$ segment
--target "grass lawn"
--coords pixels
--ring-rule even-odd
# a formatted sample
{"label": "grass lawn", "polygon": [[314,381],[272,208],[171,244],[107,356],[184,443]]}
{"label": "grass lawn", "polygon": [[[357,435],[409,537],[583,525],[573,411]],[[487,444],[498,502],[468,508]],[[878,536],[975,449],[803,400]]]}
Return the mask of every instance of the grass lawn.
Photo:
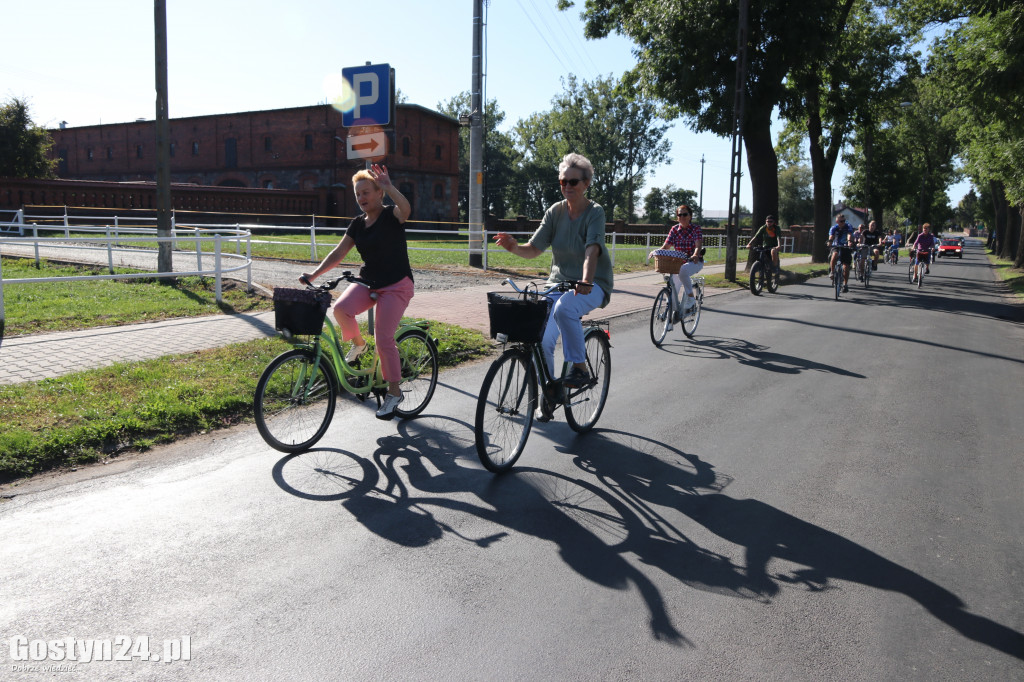
{"label": "grass lawn", "polygon": [[[222,280],[222,304],[218,305],[215,299],[213,278],[183,277],[170,284],[151,279],[137,279],[11,284],[4,284],[6,324],[5,336],[62,331],[219,313],[235,313],[272,309],[271,302],[258,295],[248,293],[234,280]],[[2,264],[3,280],[99,274],[107,274],[107,268],[50,264],[44,260],[38,270],[32,260],[4,257]],[[116,267],[115,274],[127,274],[137,271]]]}
{"label": "grass lawn", "polygon": [[[0,387],[0,457],[0,483],[49,470],[98,461],[128,450],[141,450],[188,435],[251,420],[253,395],[258,378],[271,359],[292,346],[278,338],[268,338],[195,353],[166,356],[151,360],[123,363],[55,378]],[[437,340],[441,367],[449,367],[490,352],[493,344],[478,332],[436,322],[431,324],[430,333]]]}
{"label": "grass lawn", "polygon": [[1011,289],[1017,298],[1024,298],[1024,270],[1013,268],[1013,261],[998,258],[992,254],[988,254],[989,261],[993,266],[998,277],[1005,282]]}

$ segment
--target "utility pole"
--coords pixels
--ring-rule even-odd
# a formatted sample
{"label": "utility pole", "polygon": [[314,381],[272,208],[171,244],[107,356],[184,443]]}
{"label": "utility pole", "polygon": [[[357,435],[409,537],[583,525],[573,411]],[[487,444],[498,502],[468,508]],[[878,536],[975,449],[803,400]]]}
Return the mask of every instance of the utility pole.
{"label": "utility pole", "polygon": [[702,201],[703,193],[704,169],[705,159],[703,154],[700,162],[702,167],[701,170],[700,188],[699,199],[699,211],[701,220],[703,221],[703,199]]}
{"label": "utility pole", "polygon": [[171,206],[169,160],[169,135],[167,53],[166,0],[154,0],[155,21],[156,103],[155,129],[157,166],[156,173],[157,223],[158,249],[157,271],[161,273],[173,273],[171,231]]}
{"label": "utility pole", "polygon": [[741,178],[743,125],[745,114],[745,98],[746,62],[748,35],[749,0],[741,0],[739,6],[737,61],[734,107],[734,119],[732,135],[732,153],[730,187],[729,214],[727,226],[726,242],[725,279],[731,282],[736,281],[736,265],[738,246],[739,212],[739,199]]}
{"label": "utility pole", "polygon": [[483,249],[487,247],[483,242],[483,220],[482,199],[483,177],[483,114],[482,91],[482,54],[483,0],[473,0],[473,40],[470,127],[469,200],[469,263],[471,267],[483,268]]}

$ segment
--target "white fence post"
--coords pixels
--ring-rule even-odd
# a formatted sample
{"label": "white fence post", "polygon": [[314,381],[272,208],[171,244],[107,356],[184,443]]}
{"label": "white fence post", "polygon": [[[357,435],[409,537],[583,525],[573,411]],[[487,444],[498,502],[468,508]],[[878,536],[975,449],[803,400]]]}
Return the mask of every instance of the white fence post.
{"label": "white fence post", "polygon": [[2,257],[0,260],[0,343],[2,343],[5,325],[5,311],[3,289]]}
{"label": "white fence post", "polygon": [[108,268],[109,274],[113,275],[114,273],[112,250],[113,243],[112,242],[110,225],[108,224],[105,229],[106,229],[107,244],[108,258]]}
{"label": "white fence post", "polygon": [[34,246],[35,260],[35,264],[38,270],[41,267],[40,262],[40,252],[38,230],[38,225],[33,224]]}
{"label": "white fence post", "polygon": [[199,226],[194,226],[195,244],[197,263],[197,271],[203,271],[202,262],[202,245]]}
{"label": "white fence post", "polygon": [[317,248],[315,234],[315,220],[316,216],[313,213],[312,220],[310,230],[311,238],[310,242],[311,246],[311,255],[310,260],[314,263],[318,261],[317,256]]}
{"label": "white fence post", "polygon": [[19,226],[18,230],[19,234],[19,238],[24,236],[24,209],[18,209],[16,215],[16,221]]}
{"label": "white fence post", "polygon": [[246,237],[246,242],[247,246],[246,250],[247,272],[247,293],[253,293],[252,278],[251,253],[251,231]]}
{"label": "white fence post", "polygon": [[488,271],[488,257],[489,251],[488,246],[489,244],[488,239],[488,235],[487,230],[485,225],[482,229],[483,250],[482,257],[482,261],[483,271],[486,272]]}
{"label": "white fence post", "polygon": [[65,238],[70,238],[69,229],[68,212],[67,207],[65,204],[64,209],[63,222],[65,230]]}
{"label": "white fence post", "polygon": [[222,302],[221,260],[221,236],[218,231],[215,235],[214,250],[215,272],[215,297],[218,304]]}

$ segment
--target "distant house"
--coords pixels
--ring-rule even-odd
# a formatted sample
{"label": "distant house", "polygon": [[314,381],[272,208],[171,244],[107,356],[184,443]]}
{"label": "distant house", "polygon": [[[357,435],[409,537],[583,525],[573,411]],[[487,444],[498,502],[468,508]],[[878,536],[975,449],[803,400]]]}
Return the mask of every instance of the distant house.
{"label": "distant house", "polygon": [[868,217],[869,215],[867,209],[860,209],[847,206],[841,202],[834,205],[831,217],[833,223],[835,217],[841,213],[845,216],[847,224],[851,226],[853,229],[857,229],[861,223],[867,225],[869,221]]}

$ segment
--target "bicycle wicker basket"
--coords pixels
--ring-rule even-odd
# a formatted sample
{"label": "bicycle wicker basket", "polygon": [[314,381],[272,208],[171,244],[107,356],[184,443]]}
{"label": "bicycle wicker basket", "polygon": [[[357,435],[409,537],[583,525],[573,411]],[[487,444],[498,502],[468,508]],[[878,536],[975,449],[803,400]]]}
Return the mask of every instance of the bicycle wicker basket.
{"label": "bicycle wicker basket", "polygon": [[487,292],[491,338],[496,338],[498,334],[505,334],[510,342],[531,343],[538,343],[542,340],[546,326],[551,305],[550,299],[532,294],[528,294],[520,296],[510,295],[503,292]]}
{"label": "bicycle wicker basket", "polygon": [[275,316],[275,330],[286,330],[293,335],[313,335],[318,334],[322,331],[326,312],[332,299],[329,292],[303,289],[275,288],[273,296]]}
{"label": "bicycle wicker basket", "polygon": [[681,266],[686,263],[688,259],[679,255],[682,252],[675,250],[656,250],[654,256],[655,268],[656,272],[664,274],[678,274]]}

